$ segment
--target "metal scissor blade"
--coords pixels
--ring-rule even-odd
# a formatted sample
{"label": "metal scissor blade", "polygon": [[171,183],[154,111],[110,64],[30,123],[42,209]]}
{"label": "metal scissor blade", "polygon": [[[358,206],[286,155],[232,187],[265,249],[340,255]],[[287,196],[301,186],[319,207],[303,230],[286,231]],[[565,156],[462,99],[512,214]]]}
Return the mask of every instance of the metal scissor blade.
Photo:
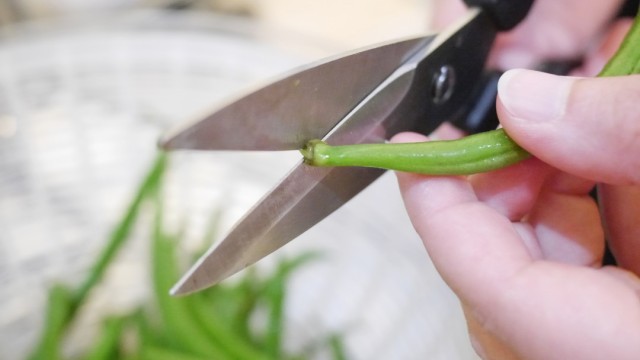
{"label": "metal scissor blade", "polygon": [[[366,168],[318,168],[300,164],[247,214],[218,246],[210,249],[172,289],[172,294],[186,294],[214,284],[255,262],[284,245],[316,224],[341,206],[365,188],[382,174],[382,170]],[[397,70],[377,88],[355,109],[343,119],[343,123],[332,131],[325,139],[333,143],[353,143],[382,141],[394,132],[411,129],[416,125],[407,120],[400,121],[396,112],[412,83],[415,65],[408,64]]]}
{"label": "metal scissor blade", "polygon": [[172,289],[171,294],[187,294],[209,286],[220,281],[252,264],[281,247],[307,230],[340,207],[381,175],[383,171],[375,169],[357,168],[315,168],[300,164],[275,188],[244,217],[218,246],[210,249]]}
{"label": "metal scissor blade", "polygon": [[227,150],[285,150],[300,149],[308,139],[323,137],[349,112],[408,58],[430,41],[433,37],[418,37],[369,48],[309,66],[231,103],[198,121],[170,132],[161,141],[161,146],[167,149]]}

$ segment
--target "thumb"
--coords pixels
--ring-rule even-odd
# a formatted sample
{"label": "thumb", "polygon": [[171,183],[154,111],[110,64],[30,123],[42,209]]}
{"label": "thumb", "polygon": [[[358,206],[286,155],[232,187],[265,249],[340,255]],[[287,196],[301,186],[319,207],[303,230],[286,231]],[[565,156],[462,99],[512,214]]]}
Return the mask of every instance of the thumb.
{"label": "thumb", "polygon": [[528,70],[510,70],[503,75],[498,84],[498,114],[502,125],[518,144],[545,162],[566,172],[595,181],[616,184],[640,184],[640,109],[638,105],[640,90],[640,75],[603,78],[581,78],[556,76]]}

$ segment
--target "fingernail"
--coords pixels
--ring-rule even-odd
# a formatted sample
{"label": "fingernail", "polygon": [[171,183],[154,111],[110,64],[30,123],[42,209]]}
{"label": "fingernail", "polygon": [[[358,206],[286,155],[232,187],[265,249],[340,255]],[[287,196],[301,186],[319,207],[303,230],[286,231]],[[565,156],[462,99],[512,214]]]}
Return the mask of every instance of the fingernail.
{"label": "fingernail", "polygon": [[573,78],[552,75],[530,70],[517,69],[505,72],[501,77],[498,84],[498,92],[501,103],[513,117],[530,121],[553,121],[562,117],[565,111],[571,86],[574,80]]}

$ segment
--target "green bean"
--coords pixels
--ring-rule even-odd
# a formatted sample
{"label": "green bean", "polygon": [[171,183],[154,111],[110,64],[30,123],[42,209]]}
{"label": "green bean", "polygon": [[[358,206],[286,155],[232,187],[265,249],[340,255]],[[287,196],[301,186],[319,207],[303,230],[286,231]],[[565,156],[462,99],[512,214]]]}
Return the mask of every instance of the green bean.
{"label": "green bean", "polygon": [[[83,281],[78,288],[72,291],[61,286],[55,286],[49,290],[49,302],[47,310],[47,320],[38,345],[33,350],[30,356],[31,359],[54,358],[52,347],[54,339],[62,342],[62,334],[73,319],[78,310],[83,304],[89,293],[101,279],[107,267],[128,238],[140,210],[142,204],[153,192],[157,188],[167,163],[167,156],[162,152],[156,159],[151,169],[147,174],[124,215],[111,235],[105,247],[98,257],[87,277]],[[63,304],[67,307],[62,312]]]}
{"label": "green bean", "polygon": [[301,152],[307,164],[315,166],[360,166],[434,175],[464,175],[494,170],[508,166],[530,157],[528,153],[513,141],[502,129],[472,135],[458,140],[433,141],[414,143],[380,144],[366,144],[331,146],[319,140],[311,140]]}
{"label": "green bean", "polygon": [[186,354],[175,350],[159,346],[149,345],[151,346],[146,346],[142,349],[142,353],[139,358],[139,360],[201,360],[212,359],[209,357],[203,357],[195,355]]}
{"label": "green bean", "polygon": [[256,360],[269,358],[253,347],[251,343],[242,338],[225,326],[221,316],[203,294],[195,294],[189,297],[178,298],[169,296],[169,289],[180,274],[177,265],[177,257],[175,253],[175,239],[162,230],[162,200],[156,199],[156,216],[154,228],[153,255],[153,271],[157,300],[166,326],[178,341],[194,354],[220,359]]}
{"label": "green bean", "polygon": [[284,278],[282,273],[279,270],[278,272],[267,288],[267,294],[270,305],[270,310],[268,316],[268,322],[266,336],[266,352],[275,359],[282,359],[282,339],[284,323],[284,309],[285,289]]}
{"label": "green bean", "polygon": [[206,225],[205,231],[201,243],[203,245],[203,249],[196,254],[198,257],[202,255],[210,247],[214,244],[217,238],[218,233],[222,219],[223,211],[220,209],[216,209],[210,216]]}
{"label": "green bean", "polygon": [[269,303],[269,310],[266,337],[266,352],[275,359],[282,359],[282,336],[284,333],[284,315],[286,284],[288,278],[295,269],[311,260],[318,258],[318,253],[314,252],[308,252],[287,260],[280,262],[274,275],[267,283],[265,289],[266,295],[266,299]]}
{"label": "green bean", "polygon": [[254,335],[251,330],[251,317],[257,307],[259,298],[259,281],[255,267],[246,268],[242,281],[234,288],[238,293],[239,300],[236,303],[235,311],[230,312],[230,318],[231,328],[238,334],[249,341],[255,343]]}
{"label": "green bean", "polygon": [[347,358],[343,338],[336,334],[332,334],[334,335],[330,336],[329,343],[331,349],[332,359],[335,360],[346,360]]}
{"label": "green bean", "polygon": [[104,320],[101,332],[102,332],[101,337],[86,357],[87,359],[96,360],[106,360],[119,358],[119,348],[118,348],[123,331],[126,319],[122,317],[114,317]]}
{"label": "green bean", "polygon": [[174,340],[182,345],[191,354],[219,359],[233,359],[218,349],[193,316],[189,307],[188,298],[169,298],[168,291],[179,274],[176,262],[174,240],[162,230],[162,205],[159,197],[156,202],[156,211],[154,223],[152,247],[152,272],[156,299],[164,325]]}
{"label": "green bean", "polygon": [[254,360],[269,359],[269,357],[255,348],[252,343],[235,332],[231,324],[225,324],[220,313],[207,301],[208,299],[200,294],[195,295],[183,300],[187,301],[195,319],[210,337],[211,341],[232,358],[244,360]]}
{"label": "green bean", "polygon": [[65,329],[72,311],[72,298],[71,291],[66,287],[62,285],[54,285],[49,291],[47,309],[47,316],[45,320],[45,326],[38,345],[28,359],[34,360],[55,359],[60,359],[60,348]]}
{"label": "green bean", "polygon": [[160,342],[164,340],[157,329],[150,324],[147,314],[143,308],[138,308],[130,314],[130,322],[133,329],[132,333],[135,339],[136,348],[134,350],[134,356],[136,350],[143,348],[147,343]]}
{"label": "green bean", "polygon": [[640,73],[640,49],[637,44],[640,44],[640,16],[636,16],[632,26],[623,40],[620,46],[612,58],[607,63],[598,76],[602,77],[609,76],[620,76]]}
{"label": "green bean", "polygon": [[81,304],[84,300],[89,292],[102,277],[106,268],[127,239],[134,225],[143,202],[156,191],[158,187],[167,164],[167,155],[164,153],[159,153],[151,169],[139,187],[138,191],[121,220],[110,236],[106,246],[99,256],[88,276],[74,293],[74,303]]}

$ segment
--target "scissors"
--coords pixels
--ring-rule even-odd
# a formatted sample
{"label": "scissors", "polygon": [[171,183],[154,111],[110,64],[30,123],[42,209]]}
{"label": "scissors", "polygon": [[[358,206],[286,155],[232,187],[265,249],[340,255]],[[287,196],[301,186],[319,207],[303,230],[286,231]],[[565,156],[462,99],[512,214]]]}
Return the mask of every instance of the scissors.
{"label": "scissors", "polygon": [[[497,75],[485,70],[485,63],[497,33],[515,27],[528,13],[534,0],[465,0],[469,8],[466,15],[460,21],[439,34],[404,39],[356,51],[310,65],[224,106],[199,121],[181,126],[168,133],[160,142],[162,148],[169,150],[260,150],[269,151],[301,149],[309,140],[318,138],[334,145],[383,142],[400,131],[413,131],[428,134],[445,122],[450,122],[471,133],[496,128],[495,104]],[[277,250],[328,216],[377,179],[385,171],[369,168],[322,168],[308,166],[301,161],[239,221],[219,244],[211,247],[170,291],[175,295],[191,293],[219,282]]]}

